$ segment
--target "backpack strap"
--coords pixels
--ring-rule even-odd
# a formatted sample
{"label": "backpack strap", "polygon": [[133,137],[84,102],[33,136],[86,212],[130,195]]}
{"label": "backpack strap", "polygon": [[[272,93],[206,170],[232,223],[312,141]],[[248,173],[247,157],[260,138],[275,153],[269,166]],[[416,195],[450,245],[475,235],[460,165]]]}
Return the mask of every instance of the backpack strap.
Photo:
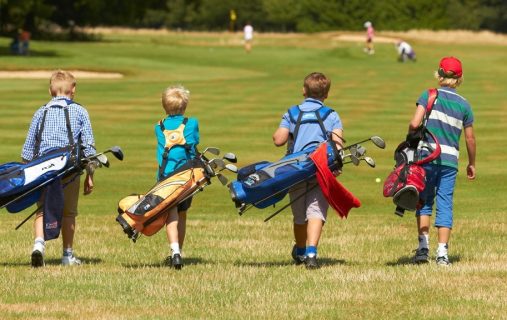
{"label": "backpack strap", "polygon": [[428,130],[426,126],[430,116],[431,112],[438,97],[438,90],[434,88],[428,90],[428,100],[426,108],[426,112],[424,117],[422,129],[422,133],[423,135],[427,134],[432,138],[436,145],[436,149],[430,150],[432,151],[428,156],[424,158],[414,162],[415,164],[420,165],[431,162],[440,156],[441,152],[441,147],[436,137],[432,132]]}
{"label": "backpack strap", "polygon": [[165,169],[167,165],[168,159],[168,155],[171,148],[177,145],[184,146],[186,158],[189,159],[190,146],[186,142],[184,135],[184,130],[186,125],[189,119],[185,117],[179,127],[174,130],[166,130],[162,120],[159,121],[159,126],[165,138],[164,152],[162,156],[162,162],[159,168],[159,179],[163,179]]}
{"label": "backpack strap", "polygon": [[[325,106],[321,106],[321,107],[314,111],[302,111],[298,105],[292,107],[288,110],[289,118],[292,123],[296,125],[293,134],[292,145],[288,149],[288,153],[292,153],[298,134],[301,124],[312,123],[318,123],[325,137],[327,136],[327,132],[324,126],[324,122],[327,118],[334,110]],[[312,117],[303,118],[304,114],[310,114],[313,113]]]}

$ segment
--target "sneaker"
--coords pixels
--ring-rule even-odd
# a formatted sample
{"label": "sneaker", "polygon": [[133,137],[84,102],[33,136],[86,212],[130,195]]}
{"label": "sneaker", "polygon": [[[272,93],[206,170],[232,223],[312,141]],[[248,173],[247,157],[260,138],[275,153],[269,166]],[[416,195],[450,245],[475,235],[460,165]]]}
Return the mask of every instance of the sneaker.
{"label": "sneaker", "polygon": [[317,260],[317,257],[315,256],[310,256],[312,257],[307,256],[304,262],[307,269],[316,269],[320,268],[320,266]]}
{"label": "sneaker", "polygon": [[81,260],[77,258],[73,255],[69,256],[63,256],[62,259],[62,265],[67,266],[80,265],[82,264]]}
{"label": "sneaker", "polygon": [[172,258],[170,255],[165,259],[164,264],[169,267],[172,267]]}
{"label": "sneaker", "polygon": [[171,260],[171,263],[174,268],[178,270],[180,270],[183,266],[183,264],[182,259],[180,254],[174,254]]}
{"label": "sneaker", "polygon": [[38,250],[34,250],[31,255],[31,266],[34,268],[42,267],[45,266],[43,255],[43,253],[42,252]]}
{"label": "sneaker", "polygon": [[436,264],[440,266],[450,266],[451,264],[448,258],[448,256],[440,256],[436,258]]}
{"label": "sneaker", "polygon": [[413,259],[413,261],[415,264],[419,264],[428,263],[429,261],[429,249],[427,248],[420,248],[416,250],[415,251],[415,255]]}
{"label": "sneaker", "polygon": [[303,255],[297,255],[297,249],[296,245],[294,245],[291,253],[292,257],[295,262],[296,265],[299,265],[304,263],[306,257]]}

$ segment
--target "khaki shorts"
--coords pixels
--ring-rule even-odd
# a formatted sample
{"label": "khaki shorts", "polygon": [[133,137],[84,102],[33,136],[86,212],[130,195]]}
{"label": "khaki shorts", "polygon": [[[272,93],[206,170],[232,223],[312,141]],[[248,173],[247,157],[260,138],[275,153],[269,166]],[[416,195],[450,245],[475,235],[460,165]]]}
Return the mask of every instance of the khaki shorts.
{"label": "khaki shorts", "polygon": [[[72,217],[76,217],[78,214],[78,202],[80,187],[80,176],[75,177],[73,174],[71,177],[62,180],[62,185],[66,185],[63,190],[64,194],[64,210],[63,212],[64,216]],[[39,201],[38,204],[40,206],[42,205],[42,201]],[[42,198],[45,196],[43,192]],[[74,180],[71,179],[74,178]]]}
{"label": "khaki shorts", "polygon": [[[301,197],[292,203],[291,207],[294,219],[294,223],[300,225],[306,223],[308,219],[312,218],[320,219],[325,222],[327,217],[327,212],[329,205],[315,179],[308,182],[301,183],[293,187],[289,192],[290,200],[291,202],[299,196]],[[309,190],[306,195],[300,196],[308,190]]]}

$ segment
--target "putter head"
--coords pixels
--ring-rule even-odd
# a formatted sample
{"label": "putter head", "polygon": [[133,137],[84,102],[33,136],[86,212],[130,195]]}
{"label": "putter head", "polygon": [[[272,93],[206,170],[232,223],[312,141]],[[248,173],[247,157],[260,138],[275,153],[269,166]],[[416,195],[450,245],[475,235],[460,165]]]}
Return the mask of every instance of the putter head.
{"label": "putter head", "polygon": [[216,176],[222,184],[223,185],[225,186],[226,184],[227,186],[228,180],[225,176],[221,175],[223,174],[218,173],[217,175],[216,173]]}
{"label": "putter head", "polygon": [[364,160],[370,167],[375,168],[375,164],[376,166],[374,159],[370,157],[365,157],[363,158]]}
{"label": "putter head", "polygon": [[106,167],[109,168],[110,164],[106,155],[102,154],[99,154],[96,159],[98,160],[101,165]]}
{"label": "putter head", "polygon": [[373,144],[379,148],[384,149],[386,145],[384,140],[381,137],[377,136],[373,136],[369,139],[373,142]]}
{"label": "putter head", "polygon": [[114,146],[105,152],[111,152],[118,160],[122,161],[124,159],[124,155],[120,147],[118,146]]}
{"label": "putter head", "polygon": [[225,168],[228,170],[234,173],[237,173],[238,172],[238,168],[235,165],[231,164],[227,164],[226,163]]}
{"label": "putter head", "polygon": [[229,152],[224,154],[223,159],[224,159],[232,163],[237,163],[237,158],[235,154]]}
{"label": "putter head", "polygon": [[214,155],[218,155],[220,154],[220,150],[218,148],[212,147],[208,147],[201,153],[206,154],[204,153],[208,152]]}

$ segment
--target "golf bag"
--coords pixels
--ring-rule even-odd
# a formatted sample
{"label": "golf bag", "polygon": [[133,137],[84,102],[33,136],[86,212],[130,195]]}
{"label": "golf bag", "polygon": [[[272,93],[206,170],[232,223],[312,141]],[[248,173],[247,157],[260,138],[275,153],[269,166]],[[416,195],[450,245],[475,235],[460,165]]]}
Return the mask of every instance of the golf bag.
{"label": "golf bag", "polygon": [[[286,195],[291,187],[301,182],[306,181],[314,177],[316,173],[316,167],[310,156],[317,148],[317,146],[313,146],[296,153],[290,154],[275,162],[262,161],[242,168],[238,171],[237,180],[232,182],[229,186],[231,197],[237,207],[240,214],[245,211],[248,205],[252,205],[257,208],[265,208],[282,200]],[[333,142],[325,142],[327,145],[327,151],[328,165],[331,170],[336,170],[341,169],[343,165],[339,154]]]}
{"label": "golf bag", "polygon": [[168,177],[160,181],[145,194],[134,194],[126,197],[120,200],[118,206],[118,215],[116,220],[120,225],[129,238],[135,242],[139,236],[139,233],[150,236],[158,232],[165,224],[170,209],[187,199],[199,191],[205,186],[210,183],[211,176],[209,167],[201,159],[197,158],[189,161],[178,170]]}
{"label": "golf bag", "polygon": [[[395,214],[403,216],[405,210],[414,211],[425,205],[419,195],[424,190],[426,182],[426,173],[422,165],[430,162],[436,159],[440,156],[441,150],[440,145],[436,137],[426,128],[426,124],[438,94],[437,89],[430,89],[426,112],[422,126],[417,130],[415,134],[409,134],[406,140],[399,145],[394,152],[395,168],[388,176],[384,182],[383,191],[384,197],[392,197],[394,205],[396,205]],[[437,147],[433,148],[429,143],[422,141],[431,139]]]}

